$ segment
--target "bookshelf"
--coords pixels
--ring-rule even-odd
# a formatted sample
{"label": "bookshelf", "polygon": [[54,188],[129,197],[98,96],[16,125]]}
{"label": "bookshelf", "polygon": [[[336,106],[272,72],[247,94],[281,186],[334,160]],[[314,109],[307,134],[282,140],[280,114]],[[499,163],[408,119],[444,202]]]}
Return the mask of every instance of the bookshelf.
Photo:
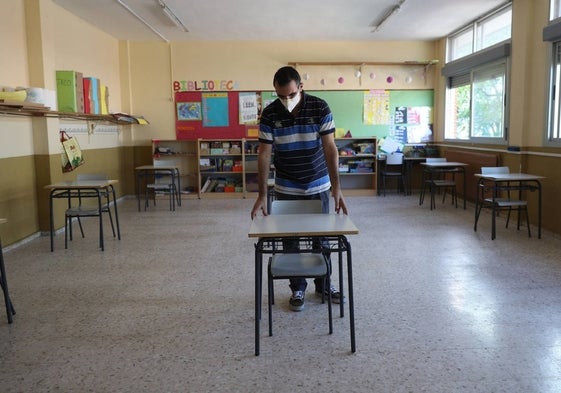
{"label": "bookshelf", "polygon": [[[257,163],[259,142],[255,139],[238,138],[220,139],[206,139],[200,138],[196,140],[152,140],[154,166],[176,166],[180,171],[183,197],[208,198],[241,198],[256,197],[258,190],[257,178],[258,172]],[[339,173],[341,185],[345,195],[356,196],[376,195],[377,184],[376,175],[376,157],[377,139],[372,137],[359,138],[335,138],[339,153]]]}
{"label": "bookshelf", "polygon": [[198,182],[199,198],[245,198],[245,175],[244,171],[245,147],[245,139],[203,139],[199,138],[197,144]]}
{"label": "bookshelf", "polygon": [[376,195],[377,182],[376,163],[377,140],[373,137],[362,138],[336,138],[335,141],[339,151],[339,174],[341,187],[345,195],[365,196],[370,195]]}
{"label": "bookshelf", "polygon": [[179,168],[182,198],[198,197],[198,176],[197,153],[197,148],[196,141],[188,140],[162,140],[154,139],[152,142],[153,166],[171,166]]}

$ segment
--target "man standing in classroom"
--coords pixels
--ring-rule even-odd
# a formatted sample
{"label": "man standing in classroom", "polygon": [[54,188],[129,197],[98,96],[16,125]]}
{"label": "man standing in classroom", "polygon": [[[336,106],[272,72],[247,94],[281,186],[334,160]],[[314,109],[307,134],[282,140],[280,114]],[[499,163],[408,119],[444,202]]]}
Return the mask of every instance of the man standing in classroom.
{"label": "man standing in classroom", "polygon": [[[281,68],[274,74],[273,85],[278,98],[263,110],[260,121],[259,134],[258,176],[259,194],[251,212],[252,220],[260,211],[265,215],[270,214],[267,210],[267,185],[272,155],[275,169],[275,197],[279,200],[321,200],[323,213],[329,213],[330,191],[334,201],[335,213],[349,214],[340,186],[338,167],[338,149],[334,140],[335,126],[332,113],[327,103],[320,98],[305,93],[298,71],[294,67],[286,66]],[[290,279],[290,286],[292,293],[289,303],[293,311],[303,311],[307,284],[306,279]],[[334,287],[322,289],[322,281],[315,279],[315,290],[318,295],[331,291],[332,300],[336,303],[343,301],[343,296]]]}

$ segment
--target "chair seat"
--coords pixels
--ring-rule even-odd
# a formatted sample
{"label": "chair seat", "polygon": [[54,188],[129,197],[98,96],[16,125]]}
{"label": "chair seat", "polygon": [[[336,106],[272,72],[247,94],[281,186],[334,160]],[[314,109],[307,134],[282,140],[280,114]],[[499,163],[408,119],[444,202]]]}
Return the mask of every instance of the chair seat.
{"label": "chair seat", "polygon": [[527,206],[527,201],[519,200],[514,200],[503,198],[497,198],[493,200],[492,198],[487,198],[483,201],[491,204],[495,203],[497,206],[502,207],[516,207]]}
{"label": "chair seat", "polygon": [[166,184],[155,183],[151,184],[147,184],[146,187],[150,189],[159,190],[168,190],[172,188],[174,186],[171,184]]}
{"label": "chair seat", "polygon": [[323,254],[307,253],[300,254],[277,254],[272,257],[270,263],[270,271],[272,276],[285,278],[294,277],[300,277],[304,276],[313,277],[325,276],[328,272],[327,265]]}
{"label": "chair seat", "polygon": [[435,186],[440,187],[454,187],[456,186],[456,182],[452,180],[444,180],[436,179],[428,182],[432,182]]}
{"label": "chair seat", "polygon": [[98,207],[76,206],[77,207],[72,207],[67,209],[66,212],[66,216],[86,216],[90,215],[95,216],[99,215],[99,211]]}

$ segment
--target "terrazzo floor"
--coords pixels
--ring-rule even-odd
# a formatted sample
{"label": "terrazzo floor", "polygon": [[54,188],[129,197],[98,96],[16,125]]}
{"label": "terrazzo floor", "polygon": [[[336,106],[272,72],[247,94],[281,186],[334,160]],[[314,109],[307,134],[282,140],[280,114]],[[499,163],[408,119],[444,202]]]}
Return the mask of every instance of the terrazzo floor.
{"label": "terrazzo floor", "polygon": [[541,239],[528,237],[525,228],[505,227],[500,217],[495,241],[490,240],[490,214],[482,213],[478,232],[473,232],[473,204],[465,211],[447,204],[430,211],[427,203],[419,207],[418,198],[389,195],[385,197],[347,197],[350,213],[361,234],[349,237],[353,248],[357,353],[350,352],[348,311],[344,318],[334,317],[334,335],[328,335],[326,306],[309,291],[304,312],[295,313],[288,310],[289,286],[276,282],[273,337],[267,337],[266,301],[263,306],[260,356],[254,356],[254,302],[253,241],[247,237],[253,200],[187,200],[172,213],[164,200],[146,212],[137,212],[134,198],[119,201],[122,241],[107,235],[105,252],[98,250],[96,219],[84,219],[86,238],[76,237],[65,251],[63,233],[55,236],[55,252],[49,252],[49,236],[39,237],[4,253],[11,296],[17,313],[11,326],[0,313],[0,392],[367,392],[497,392],[552,393],[561,391],[561,239],[545,230]]}

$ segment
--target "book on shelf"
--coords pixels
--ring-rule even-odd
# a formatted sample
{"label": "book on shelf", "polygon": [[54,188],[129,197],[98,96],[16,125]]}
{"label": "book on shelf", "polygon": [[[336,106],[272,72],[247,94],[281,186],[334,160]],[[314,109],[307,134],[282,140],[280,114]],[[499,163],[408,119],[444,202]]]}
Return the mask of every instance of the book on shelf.
{"label": "book on shelf", "polygon": [[201,192],[207,192],[208,189],[212,181],[213,180],[209,177],[208,177],[205,182],[202,188],[201,187]]}

